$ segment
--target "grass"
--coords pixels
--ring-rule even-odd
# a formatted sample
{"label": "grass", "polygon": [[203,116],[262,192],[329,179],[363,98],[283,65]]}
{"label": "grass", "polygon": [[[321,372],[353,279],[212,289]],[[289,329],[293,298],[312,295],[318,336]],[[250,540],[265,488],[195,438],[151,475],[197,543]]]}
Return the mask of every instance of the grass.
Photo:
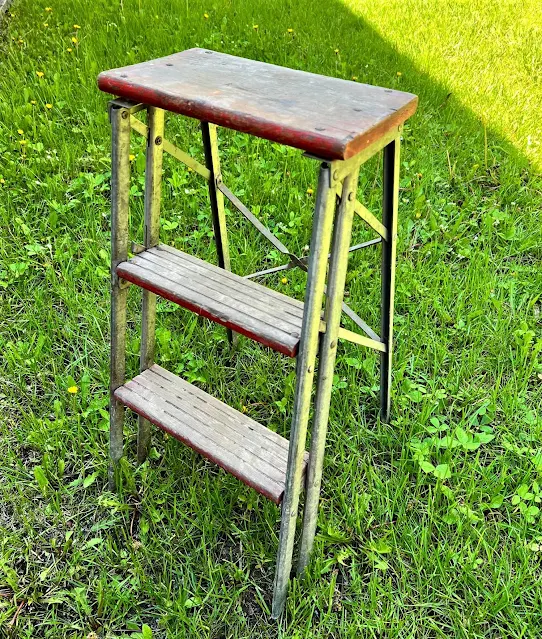
{"label": "grass", "polygon": [[[327,637],[536,637],[541,623],[542,540],[539,509],[542,466],[540,271],[542,184],[534,154],[524,144],[529,127],[532,73],[514,74],[514,117],[494,105],[494,70],[526,68],[525,47],[508,47],[504,62],[498,47],[487,44],[492,33],[505,33],[503,13],[491,2],[477,2],[479,30],[461,34],[468,53],[448,75],[441,57],[430,53],[444,37],[451,43],[459,12],[427,0],[419,23],[411,7],[379,2],[350,8],[339,2],[169,2],[125,0],[119,3],[54,0],[51,12],[29,0],[19,0],[2,24],[0,92],[0,350],[0,635],[26,638],[137,637],[146,623],[155,638]],[[313,562],[304,582],[292,582],[286,616],[279,624],[269,621],[269,609],[279,518],[278,509],[179,444],[156,433],[150,461],[138,469],[134,464],[135,420],[126,422],[127,451],[120,494],[106,491],[107,457],[109,138],[105,96],[95,89],[98,71],[197,45],[316,72],[412,91],[420,96],[420,110],[405,129],[402,167],[393,420],[388,426],[377,419],[377,362],[374,354],[342,344],[335,379],[318,535]],[[159,306],[159,362],[273,429],[288,434],[295,363],[245,340],[233,355],[222,330],[164,303]],[[224,181],[295,251],[308,242],[316,174],[314,163],[293,150],[221,130]],[[215,260],[205,185],[169,159],[165,164],[162,233],[166,241],[209,260]],[[352,256],[348,285],[350,304],[378,327],[377,250]],[[234,268],[243,274],[280,260],[231,210],[228,215]],[[141,239],[143,146],[133,137],[133,238]],[[199,159],[203,158],[196,122],[170,118],[167,135]],[[359,197],[376,212],[379,205],[380,170],[375,161],[363,171]],[[134,291],[130,296],[129,372],[137,370],[139,298]],[[304,275],[293,271],[266,282],[295,297],[303,296]],[[484,102],[472,88],[484,87],[489,111],[479,110]],[[359,222],[354,240],[369,238]],[[396,11],[405,20],[391,29]],[[486,58],[486,68],[466,63]]]}

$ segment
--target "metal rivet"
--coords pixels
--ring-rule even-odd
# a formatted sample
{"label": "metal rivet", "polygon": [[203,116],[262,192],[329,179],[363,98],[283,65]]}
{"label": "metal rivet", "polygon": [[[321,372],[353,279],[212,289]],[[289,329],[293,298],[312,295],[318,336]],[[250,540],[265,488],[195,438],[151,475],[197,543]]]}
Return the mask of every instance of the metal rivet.
{"label": "metal rivet", "polygon": [[128,111],[124,110],[123,110],[121,114],[122,119],[127,119],[129,115]]}
{"label": "metal rivet", "polygon": [[157,136],[155,139],[155,144],[157,145],[161,145],[162,143],[162,138],[161,136]]}
{"label": "metal rivet", "polygon": [[334,349],[337,345],[337,344],[336,340],[333,340],[330,344],[330,349]]}
{"label": "metal rivet", "polygon": [[348,199],[349,201],[353,201],[354,199],[354,193],[352,192],[351,191],[348,195]]}
{"label": "metal rivet", "polygon": [[334,180],[338,180],[339,178],[339,174],[338,170],[335,170],[333,174],[333,178]]}
{"label": "metal rivet", "polygon": [[307,370],[308,373],[312,373],[314,369],[313,366],[309,366]]}

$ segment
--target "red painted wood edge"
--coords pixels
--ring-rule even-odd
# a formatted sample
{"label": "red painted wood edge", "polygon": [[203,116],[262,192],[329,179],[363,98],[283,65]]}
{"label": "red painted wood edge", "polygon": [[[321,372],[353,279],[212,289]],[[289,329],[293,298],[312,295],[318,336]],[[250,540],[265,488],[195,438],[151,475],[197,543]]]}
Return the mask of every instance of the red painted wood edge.
{"label": "red painted wood edge", "polygon": [[207,451],[194,444],[189,440],[181,437],[174,431],[161,424],[158,418],[152,415],[152,413],[141,408],[124,396],[123,387],[119,387],[114,393],[115,398],[129,408],[149,421],[162,430],[168,433],[173,437],[186,445],[225,470],[234,476],[238,479],[278,505],[282,500],[284,491],[277,495],[254,483],[250,482],[249,478],[235,472],[230,468],[222,463]]}
{"label": "red painted wood edge", "polygon": [[367,147],[391,129],[399,126],[416,111],[418,101],[417,97],[376,126],[353,138],[345,144],[320,133],[311,133],[290,127],[286,129],[276,122],[266,122],[261,119],[240,114],[236,115],[231,112],[208,105],[195,104],[190,100],[179,98],[173,98],[159,91],[143,88],[127,81],[112,77],[105,71],[98,76],[98,86],[100,90],[125,98],[201,120],[210,122],[220,126],[255,135],[282,144],[300,149],[327,160],[344,160],[352,157]]}
{"label": "red painted wood edge", "polygon": [[293,347],[289,348],[284,344],[263,338],[258,334],[252,332],[232,322],[226,322],[220,319],[196,305],[189,303],[184,300],[180,301],[178,297],[164,289],[143,282],[132,274],[123,270],[122,263],[117,266],[117,274],[122,278],[149,291],[169,300],[190,311],[233,330],[272,349],[290,357],[296,357],[299,344],[299,338]]}

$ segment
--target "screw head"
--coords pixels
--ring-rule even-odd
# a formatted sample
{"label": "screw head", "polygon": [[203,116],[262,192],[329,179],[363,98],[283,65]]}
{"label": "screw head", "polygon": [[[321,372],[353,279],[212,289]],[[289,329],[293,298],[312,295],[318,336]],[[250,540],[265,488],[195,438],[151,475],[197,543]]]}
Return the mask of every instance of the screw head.
{"label": "screw head", "polygon": [[314,369],[313,366],[309,366],[307,370],[308,373],[312,373]]}
{"label": "screw head", "polygon": [[333,174],[333,178],[334,180],[338,180],[339,176],[339,174],[338,170],[335,170]]}
{"label": "screw head", "polygon": [[162,143],[162,138],[161,136],[157,136],[155,139],[155,144],[157,145],[161,145]]}
{"label": "screw head", "polygon": [[351,191],[348,195],[348,199],[349,201],[353,201],[354,199],[354,193],[352,192]]}
{"label": "screw head", "polygon": [[124,110],[123,110],[121,114],[122,119],[126,119],[130,116],[129,115],[128,111]]}
{"label": "screw head", "polygon": [[332,349],[336,348],[337,344],[337,342],[338,341],[334,340],[330,343],[330,349]]}

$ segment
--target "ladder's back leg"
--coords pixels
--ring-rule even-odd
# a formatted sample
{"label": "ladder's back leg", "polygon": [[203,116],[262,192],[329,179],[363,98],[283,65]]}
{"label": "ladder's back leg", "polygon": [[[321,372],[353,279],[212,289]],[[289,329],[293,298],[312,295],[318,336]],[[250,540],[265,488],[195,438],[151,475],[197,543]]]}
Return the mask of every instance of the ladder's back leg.
{"label": "ladder's back leg", "polygon": [[314,540],[316,526],[328,421],[342,307],[346,276],[359,169],[344,178],[341,201],[334,229],[326,299],[326,310],[325,314],[326,328],[321,340],[315,409],[311,437],[311,444],[306,483],[306,493],[303,526],[298,565],[298,573],[302,572],[308,563]]}
{"label": "ladder's back leg", "polygon": [[383,239],[382,248],[382,287],[381,308],[382,318],[381,337],[387,347],[386,352],[381,354],[381,374],[380,391],[381,419],[386,422],[390,419],[391,399],[391,382],[393,339],[393,324],[397,235],[400,156],[400,138],[398,137],[384,148],[383,157],[383,224],[387,230],[387,239]]}
{"label": "ladder's back leg", "polygon": [[[213,227],[218,259],[218,265],[226,270],[231,271],[229,247],[223,193],[218,189],[217,182],[221,180],[221,175],[219,153],[218,148],[217,129],[216,125],[203,121],[201,123],[202,136],[206,165],[210,172],[209,187],[209,195],[212,215]],[[229,328],[227,332],[229,342],[234,345],[237,341],[237,335],[233,333]]]}
{"label": "ladder's back leg", "polygon": [[[155,107],[148,107],[148,133],[146,151],[145,186],[144,225],[144,245],[146,249],[157,245],[159,241],[161,186],[164,128],[164,111]],[[156,295],[148,290],[142,289],[142,322],[140,360],[140,373],[146,370],[154,363],[155,347],[156,305]],[[138,422],[137,460],[140,464],[146,459],[150,445],[151,423],[140,415]]]}
{"label": "ladder's back leg", "polygon": [[117,465],[123,454],[123,434],[124,406],[116,400],[113,394],[116,389],[124,383],[125,371],[126,318],[127,289],[119,279],[116,271],[117,265],[127,259],[128,245],[129,199],[130,166],[129,161],[130,135],[130,114],[128,110],[111,103],[110,108],[110,116],[112,131],[111,241],[111,312],[110,395],[110,452],[109,483],[112,490],[116,488],[116,473]]}
{"label": "ladder's back leg", "polygon": [[332,180],[329,165],[323,164],[320,170],[317,198],[310,249],[307,285],[299,351],[297,358],[297,373],[285,490],[282,505],[282,515],[273,596],[272,615],[275,619],[282,613],[286,597],[291,567],[300,491],[301,487],[304,454],[316,355],[317,353],[325,279],[335,206],[336,194],[335,186]]}

